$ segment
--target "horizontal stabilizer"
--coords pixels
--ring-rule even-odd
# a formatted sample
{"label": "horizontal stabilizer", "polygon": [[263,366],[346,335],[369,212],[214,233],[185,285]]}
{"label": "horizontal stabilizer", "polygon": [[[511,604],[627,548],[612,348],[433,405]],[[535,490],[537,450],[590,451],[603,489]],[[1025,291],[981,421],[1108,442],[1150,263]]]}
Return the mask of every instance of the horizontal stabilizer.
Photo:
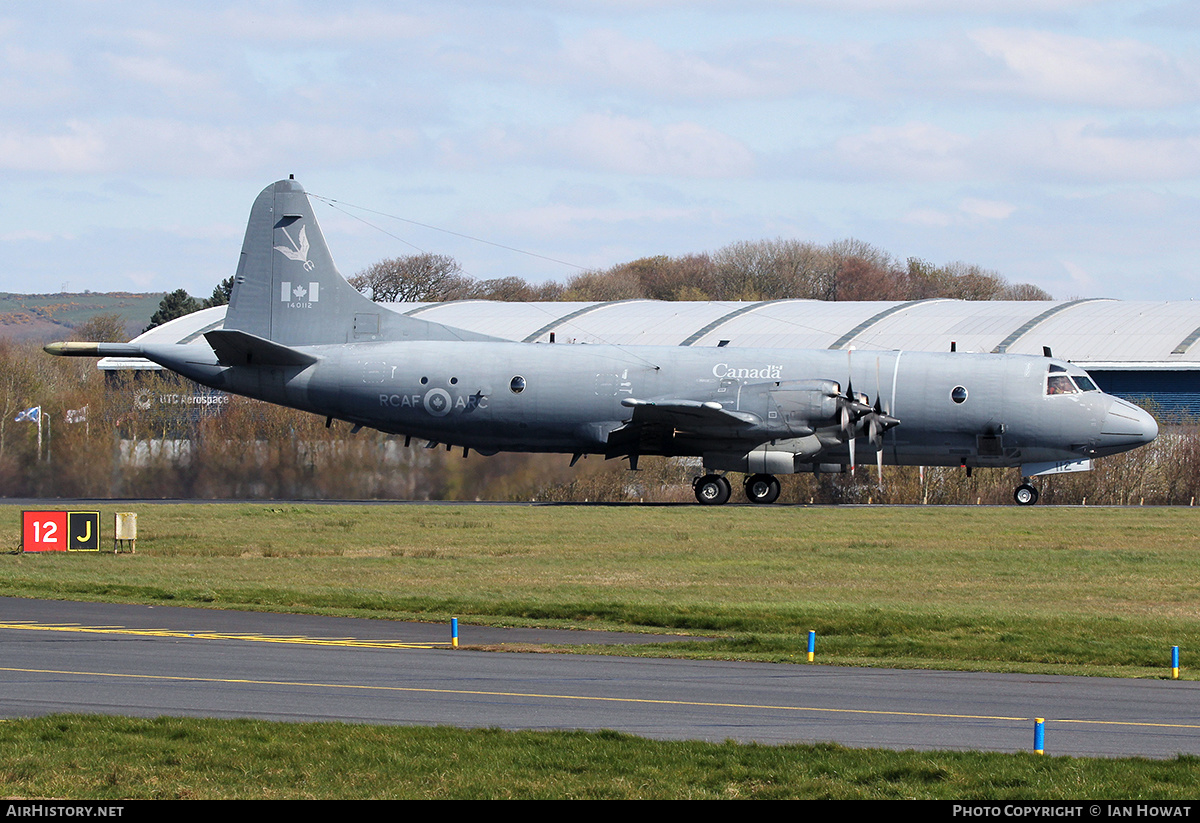
{"label": "horizontal stabilizer", "polygon": [[249,333],[235,330],[215,330],[203,334],[222,366],[306,366],[318,361],[317,357]]}

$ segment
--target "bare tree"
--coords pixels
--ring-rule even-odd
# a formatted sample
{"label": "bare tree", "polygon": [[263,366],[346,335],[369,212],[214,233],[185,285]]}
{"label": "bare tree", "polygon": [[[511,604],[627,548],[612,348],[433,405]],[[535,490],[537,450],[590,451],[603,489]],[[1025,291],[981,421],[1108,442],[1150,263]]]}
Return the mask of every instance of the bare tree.
{"label": "bare tree", "polygon": [[1007,285],[999,299],[1018,301],[1047,301],[1053,299],[1051,295],[1043,289],[1032,284],[1025,283]]}
{"label": "bare tree", "polygon": [[619,266],[607,271],[594,270],[581,273],[569,279],[562,299],[569,301],[610,301],[645,297],[640,279],[634,271],[626,267]]}
{"label": "bare tree", "polygon": [[473,280],[464,274],[458,262],[452,256],[424,253],[416,255],[386,259],[376,263],[348,279],[351,285],[377,302],[432,302],[456,298],[468,290]]}
{"label": "bare tree", "polygon": [[73,329],[73,337],[79,340],[94,342],[124,342],[129,339],[126,329],[125,322],[119,313],[97,314]]}

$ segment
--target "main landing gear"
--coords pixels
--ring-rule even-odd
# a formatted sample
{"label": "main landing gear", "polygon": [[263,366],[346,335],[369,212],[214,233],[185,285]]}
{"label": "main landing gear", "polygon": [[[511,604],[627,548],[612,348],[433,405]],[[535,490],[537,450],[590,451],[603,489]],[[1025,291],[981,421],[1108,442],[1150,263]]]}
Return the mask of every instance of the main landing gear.
{"label": "main landing gear", "polygon": [[[713,474],[695,478],[692,485],[698,502],[705,505],[720,505],[728,502],[731,496],[731,485],[725,476]],[[756,474],[747,477],[744,483],[744,490],[746,497],[751,503],[768,504],[775,502],[780,494],[780,483],[775,476],[767,474]]]}
{"label": "main landing gear", "polygon": [[760,504],[769,504],[775,502],[779,497],[781,488],[779,480],[771,474],[755,474],[746,478],[744,484],[745,496],[750,502]]}
{"label": "main landing gear", "polygon": [[1022,483],[1015,488],[1014,495],[1014,499],[1018,505],[1028,506],[1036,504],[1039,498],[1039,493],[1035,487],[1027,483]]}
{"label": "main landing gear", "polygon": [[711,474],[695,478],[693,482],[694,493],[699,503],[706,505],[720,505],[726,503],[731,495],[731,486],[727,479],[720,475]]}

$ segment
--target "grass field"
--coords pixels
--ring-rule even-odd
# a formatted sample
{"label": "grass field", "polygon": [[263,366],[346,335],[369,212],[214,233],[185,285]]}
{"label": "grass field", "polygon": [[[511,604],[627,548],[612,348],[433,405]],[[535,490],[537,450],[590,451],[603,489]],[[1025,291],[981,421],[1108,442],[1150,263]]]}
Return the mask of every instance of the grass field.
{"label": "grass field", "polygon": [[[439,621],[452,617],[484,624],[633,629],[716,636],[710,641],[637,649],[638,654],[802,661],[808,630],[817,631],[819,663],[1152,677],[1168,675],[1170,645],[1181,645],[1185,678],[1190,656],[1200,647],[1199,514],[1195,509],[860,507],[851,508],[643,506],[291,506],[268,504],[138,506],[140,538],[136,555],[16,555],[0,559],[0,595],[183,605]],[[19,543],[19,509],[0,507],[6,545]],[[99,505],[107,537],[116,506]]]}
{"label": "grass field", "polygon": [[831,745],[770,746],[654,741],[608,732],[516,732],[438,728],[363,727],[329,723],[283,724],[249,720],[141,719],[70,716],[0,722],[0,794],[7,797],[208,799],[385,798],[773,799],[786,798],[873,799],[1065,800],[1086,798],[1193,799],[1197,791],[1197,757],[1164,760],[1043,757],[1032,754],[862,751]]}

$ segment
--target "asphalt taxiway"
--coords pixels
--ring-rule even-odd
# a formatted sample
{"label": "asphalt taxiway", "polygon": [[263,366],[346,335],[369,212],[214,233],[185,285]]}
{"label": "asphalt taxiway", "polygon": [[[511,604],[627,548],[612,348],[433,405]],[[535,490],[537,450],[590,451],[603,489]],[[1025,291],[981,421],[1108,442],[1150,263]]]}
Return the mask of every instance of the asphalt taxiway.
{"label": "asphalt taxiway", "polygon": [[[449,626],[358,619],[0,598],[0,715],[9,717],[74,712],[145,716],[176,715],[524,729],[612,729],[651,738],[774,743],[833,741],[854,747],[1012,751],[1033,749],[1035,717],[1045,718],[1046,754],[1168,757],[1180,753],[1200,754],[1200,682],[899,670],[562,654],[522,654],[450,648]],[[491,629],[461,625],[459,642],[465,646],[647,642],[649,636],[531,629]]]}

